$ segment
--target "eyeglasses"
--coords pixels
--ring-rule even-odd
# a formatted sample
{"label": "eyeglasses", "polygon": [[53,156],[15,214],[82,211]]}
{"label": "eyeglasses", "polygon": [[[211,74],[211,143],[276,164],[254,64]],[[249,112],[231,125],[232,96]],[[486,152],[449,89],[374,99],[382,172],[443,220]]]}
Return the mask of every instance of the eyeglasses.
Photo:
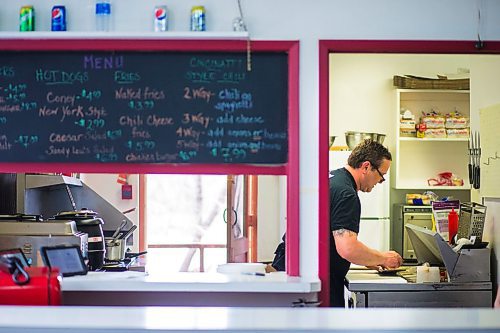
{"label": "eyeglasses", "polygon": [[380,175],[381,179],[379,182],[379,183],[383,183],[385,180],[384,175],[380,172],[378,168],[374,168],[378,173]]}

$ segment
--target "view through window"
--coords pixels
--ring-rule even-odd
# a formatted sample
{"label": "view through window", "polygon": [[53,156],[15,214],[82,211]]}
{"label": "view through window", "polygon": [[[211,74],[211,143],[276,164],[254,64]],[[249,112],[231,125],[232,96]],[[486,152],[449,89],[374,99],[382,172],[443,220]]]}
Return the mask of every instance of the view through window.
{"label": "view through window", "polygon": [[148,269],[159,273],[174,272],[214,272],[218,265],[226,262],[226,226],[224,219],[226,204],[227,175],[147,175],[147,209]]}

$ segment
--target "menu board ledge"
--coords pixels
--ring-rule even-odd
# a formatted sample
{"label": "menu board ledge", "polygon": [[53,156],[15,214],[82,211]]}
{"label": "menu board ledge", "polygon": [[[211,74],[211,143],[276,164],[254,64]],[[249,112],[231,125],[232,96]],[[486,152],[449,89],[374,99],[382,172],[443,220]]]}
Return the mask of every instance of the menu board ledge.
{"label": "menu board ledge", "polygon": [[142,39],[151,40],[180,39],[184,40],[189,39],[224,40],[245,40],[249,38],[249,32],[216,31],[205,31],[201,32],[181,31],[153,32],[130,32],[122,31],[106,32],[84,31],[68,31],[56,32],[48,31],[18,32],[12,31],[10,32],[0,32],[0,40],[19,39],[37,40],[38,39]]}

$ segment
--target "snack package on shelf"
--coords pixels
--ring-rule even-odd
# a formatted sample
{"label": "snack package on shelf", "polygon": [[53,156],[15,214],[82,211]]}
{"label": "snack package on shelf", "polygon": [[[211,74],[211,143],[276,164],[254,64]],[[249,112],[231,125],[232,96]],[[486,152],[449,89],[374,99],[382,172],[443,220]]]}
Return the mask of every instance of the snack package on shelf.
{"label": "snack package on shelf", "polygon": [[407,193],[406,196],[406,203],[410,205],[430,205],[432,201],[438,201],[438,197],[434,192],[428,191],[422,194],[414,193]]}
{"label": "snack package on shelf", "polygon": [[436,111],[432,110],[432,111],[428,113],[424,113],[424,114],[421,118],[421,123],[425,124],[427,129],[445,128],[445,117],[436,112]]}
{"label": "snack package on shelf", "polygon": [[415,137],[416,135],[415,124],[416,124],[415,119],[415,115],[409,110],[401,107],[400,112],[400,136],[403,137]]}
{"label": "snack package on shelf", "polygon": [[413,114],[409,109],[401,108],[400,111],[400,119],[403,120],[415,120],[415,116]]}
{"label": "snack package on shelf", "polygon": [[447,136],[445,128],[429,128],[427,127],[424,132],[424,137],[429,138],[446,138]]}
{"label": "snack package on shelf", "polygon": [[403,137],[416,137],[416,132],[415,128],[409,129],[405,129],[401,128],[400,131],[400,136]]}
{"label": "snack package on shelf", "polygon": [[446,134],[448,138],[469,138],[469,128],[453,128],[449,129],[446,129]]}
{"label": "snack package on shelf", "polygon": [[469,126],[469,119],[461,115],[457,112],[453,112],[455,113],[448,114],[446,115],[445,128],[450,129],[461,129],[468,128]]}
{"label": "snack package on shelf", "polygon": [[400,129],[413,129],[414,131],[416,123],[415,120],[411,120],[401,119],[400,124]]}

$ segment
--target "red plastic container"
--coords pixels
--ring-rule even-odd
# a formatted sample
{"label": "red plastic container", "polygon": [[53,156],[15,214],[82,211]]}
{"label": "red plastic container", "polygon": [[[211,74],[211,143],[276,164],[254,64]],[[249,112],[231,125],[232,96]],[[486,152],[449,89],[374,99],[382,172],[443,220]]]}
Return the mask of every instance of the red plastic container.
{"label": "red plastic container", "polygon": [[453,240],[456,234],[457,234],[458,228],[459,217],[457,213],[455,212],[453,208],[452,207],[452,211],[448,214],[448,218],[449,238],[449,243],[452,244],[454,243]]}
{"label": "red plastic container", "polygon": [[22,285],[18,285],[13,282],[11,275],[4,272],[0,272],[0,305],[61,305],[61,299],[60,276],[58,268],[50,270],[48,267],[28,267],[26,270],[30,277],[29,283]]}

